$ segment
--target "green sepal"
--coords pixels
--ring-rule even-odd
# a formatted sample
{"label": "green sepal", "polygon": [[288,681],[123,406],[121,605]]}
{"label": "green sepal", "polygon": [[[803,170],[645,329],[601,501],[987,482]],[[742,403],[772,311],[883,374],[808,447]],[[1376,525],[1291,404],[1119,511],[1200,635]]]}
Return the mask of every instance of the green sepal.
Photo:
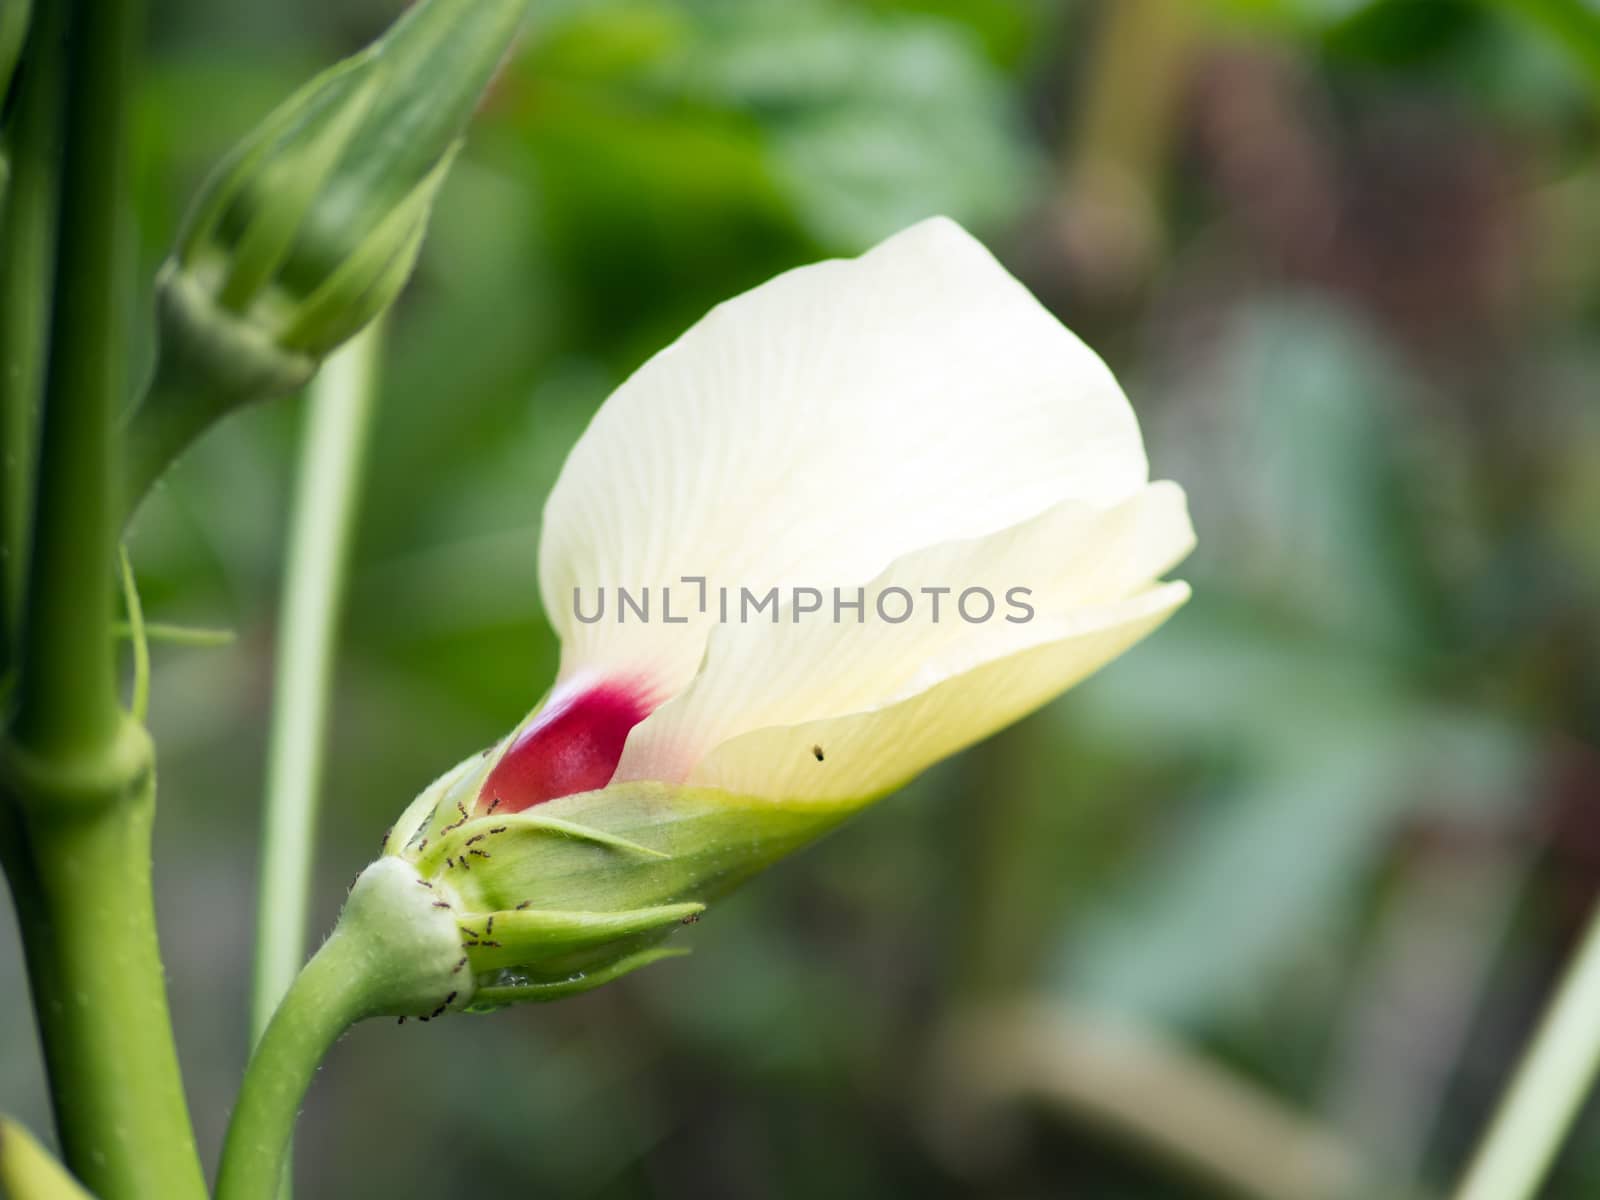
{"label": "green sepal", "polygon": [[523,856],[529,853],[528,843],[546,839],[583,843],[624,855],[657,860],[669,858],[669,854],[598,828],[546,814],[543,805],[538,809],[508,816],[486,816],[448,826],[416,859],[420,869],[429,872],[443,871],[449,875],[453,887],[461,876],[470,875],[474,867],[483,867],[498,855]]}
{"label": "green sepal", "polygon": [[693,921],[706,909],[703,903],[691,902],[620,912],[582,912],[539,910],[505,911],[461,921],[459,925],[472,969],[476,973],[512,968],[528,968],[559,961],[575,953],[601,947],[614,947],[629,939],[664,936],[676,926]]}
{"label": "green sepal", "polygon": [[590,989],[671,952],[660,944],[680,924],[693,922],[708,904],[766,866],[825,834],[866,803],[783,802],[714,790],[637,781],[552,800],[522,812],[477,815],[484,782],[515,733],[495,749],[463,762],[424,790],[384,839],[385,854],[402,858],[451,906],[482,1007],[556,998]]}
{"label": "green sepal", "polygon": [[[441,871],[466,912],[491,913],[525,907],[557,911],[620,912],[688,902],[707,903],[770,864],[821,836],[858,809],[858,804],[780,802],[705,788],[675,787],[660,783],[626,783],[549,801],[514,817],[480,817],[442,835],[468,853],[464,864],[459,854],[435,858],[435,846],[428,845],[429,863],[455,862]],[[488,834],[482,841],[466,847],[468,827]]]}
{"label": "green sepal", "polygon": [[476,756],[459,764],[447,771],[421,792],[386,833],[381,852],[386,855],[399,855],[409,850],[416,851],[407,856],[414,858],[420,856],[420,844],[430,832],[430,824],[439,810],[446,805],[446,797],[454,795],[457,787],[480,767],[482,756]]}
{"label": "green sepal", "polygon": [[380,63],[359,77],[359,82],[347,100],[333,108],[326,121],[312,131],[303,144],[273,155],[245,191],[254,202],[242,218],[243,228],[223,263],[217,299],[224,308],[242,313],[274,277],[284,262],[299,230],[372,105],[383,78]]}
{"label": "green sepal", "polygon": [[288,349],[313,354],[324,353],[346,340],[392,303],[410,277],[423,241],[434,198],[460,147],[457,141],[403,201],[387,214],[325,282],[284,316],[277,342]]}
{"label": "green sepal", "polygon": [[375,50],[369,48],[323,71],[296,90],[221,160],[205,181],[181,229],[174,255],[183,265],[192,267],[208,246],[227,244],[222,229],[232,206],[260,172],[270,156],[292,143],[298,134],[340,108],[350,88],[357,87],[366,76],[367,65]]}
{"label": "green sepal", "polygon": [[293,293],[307,296],[345,262],[354,248],[425,179],[458,141],[522,21],[528,0],[424,0],[410,7],[369,51],[385,72],[385,83],[326,189],[324,200],[308,215],[283,278]]}
{"label": "green sepal", "polygon": [[488,1012],[517,1003],[548,1002],[562,999],[598,988],[636,970],[667,959],[683,957],[690,953],[686,948],[654,947],[623,957],[597,969],[576,972],[569,976],[558,980],[504,983],[480,987],[466,1008],[467,1012]]}
{"label": "green sepal", "polygon": [[[420,0],[373,45],[315,77],[277,108],[229,155],[203,186],[161,279],[162,372],[215,397],[204,421],[185,413],[184,426],[199,426],[233,406],[283,393],[303,384],[320,361],[391,305],[413,270],[434,198],[460,144],[463,131],[522,20],[527,0]],[[183,357],[185,370],[175,373],[164,359],[170,353]]]}
{"label": "green sepal", "polygon": [[417,860],[428,855],[439,839],[469,820],[478,795],[496,760],[496,747],[462,762],[435,781],[408,807],[386,842],[385,853],[402,853]]}

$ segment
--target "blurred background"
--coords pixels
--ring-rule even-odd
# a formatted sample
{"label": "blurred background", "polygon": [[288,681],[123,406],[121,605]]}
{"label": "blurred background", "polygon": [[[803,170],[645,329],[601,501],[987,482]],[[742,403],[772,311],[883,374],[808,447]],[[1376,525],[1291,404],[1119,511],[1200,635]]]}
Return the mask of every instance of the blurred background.
{"label": "blurred background", "polygon": [[[1442,1194],[1473,1141],[1596,897],[1600,862],[1600,10],[1589,0],[1078,0],[541,0],[443,192],[417,277],[393,319],[344,618],[313,922],[318,937],[400,807],[443,768],[501,736],[543,692],[556,664],[534,577],[540,507],[566,452],[609,389],[712,304],[789,266],[862,248],[931,212],[959,217],[1116,368],[1143,419],[1154,472],[1189,489],[1201,545],[1183,571],[1196,597],[1158,636],[1034,718],[953,761],[754,883],[680,936],[695,952],[570,1003],[416,1026],[360,1026],[324,1065],[300,1127],[300,1195],[600,1198],[932,1197],[1306,1200]],[[304,406],[296,399],[234,418],[182,462],[141,516],[131,546],[150,618],[233,629],[228,647],[157,646],[153,722],[161,757],[158,900],[182,1056],[210,1164],[243,1064],[258,820],[284,533]],[[396,0],[155,1],[142,124],[138,222],[152,273],[204,171],[297,82],[376,35],[398,12]],[[0,929],[0,1097],[36,1130],[49,1121],[10,913]],[[1600,1195],[1600,1110],[1584,1116],[1544,1196]]]}

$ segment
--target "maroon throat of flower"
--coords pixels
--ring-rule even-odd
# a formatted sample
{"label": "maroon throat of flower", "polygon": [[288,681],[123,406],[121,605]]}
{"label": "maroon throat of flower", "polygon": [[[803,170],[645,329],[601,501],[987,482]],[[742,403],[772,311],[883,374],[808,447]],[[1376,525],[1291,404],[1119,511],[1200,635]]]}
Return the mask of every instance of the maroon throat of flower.
{"label": "maroon throat of flower", "polygon": [[538,715],[521,731],[490,772],[477,799],[477,812],[515,813],[555,798],[605,787],[619,764],[629,732],[656,707],[647,689],[627,681],[603,680],[559,687]]}

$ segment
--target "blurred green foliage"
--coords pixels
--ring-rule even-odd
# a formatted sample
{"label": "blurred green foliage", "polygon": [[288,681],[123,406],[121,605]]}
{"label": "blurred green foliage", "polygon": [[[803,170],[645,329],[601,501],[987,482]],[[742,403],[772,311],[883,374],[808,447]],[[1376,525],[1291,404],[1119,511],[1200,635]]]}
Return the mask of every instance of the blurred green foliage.
{"label": "blurred green foliage", "polygon": [[[1080,1196],[1138,1200],[1215,1195],[1154,1147],[1109,1136],[1071,1111],[1036,1111],[993,1146],[979,1129],[928,1135],[940,1035],[953,1017],[1023,993],[1165,1030],[1347,1142],[1385,1177],[1437,1194],[1471,1143],[1600,880],[1600,405],[1600,193],[1597,10],[1583,1],[1057,0],[544,0],[441,195],[417,279],[396,314],[344,628],[317,904],[319,931],[399,807],[443,768],[504,732],[541,693],[555,666],[534,579],[540,505],[568,449],[606,392],[709,305],[791,265],[863,246],[932,211],[965,220],[1113,362],[1144,420],[1155,472],[1186,484],[1200,534],[1193,604],[1147,645],[1044,713],[951,763],[706,916],[691,957],[560,1007],[410,1028],[362,1027],[335,1052],[312,1094],[299,1163],[303,1196],[460,1194],[460,1187],[553,1197]],[[228,648],[158,647],[153,718],[163,766],[157,877],[180,1039],[204,1145],[213,1154],[244,1055],[248,912],[283,525],[300,410],[289,402],[233,420],[184,461],[142,515],[131,544],[149,617],[237,629]],[[255,5],[158,2],[145,99],[138,221],[153,269],[203,171],[298,81],[380,29],[396,6],[381,0]],[[1081,221],[1096,153],[1075,122],[1097,86],[1112,109],[1151,80],[1092,68],[1132,9],[1184,26],[1173,104],[1156,109],[1158,156],[1122,193],[1157,218],[1147,254],[1120,254],[1111,226]],[[31,1031],[12,1021],[0,1060],[7,1109],[46,1127]],[[1575,1199],[1600,1187],[1592,1112],[1546,1194]],[[10,945],[0,955],[0,991],[16,1009],[23,986]]]}

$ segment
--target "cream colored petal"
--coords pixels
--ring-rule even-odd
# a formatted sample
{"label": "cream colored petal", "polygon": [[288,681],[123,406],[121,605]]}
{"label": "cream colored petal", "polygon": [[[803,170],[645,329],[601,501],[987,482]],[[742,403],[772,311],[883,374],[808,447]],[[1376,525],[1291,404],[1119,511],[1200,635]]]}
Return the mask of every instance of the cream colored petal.
{"label": "cream colored petal", "polygon": [[[1106,510],[1069,500],[999,533],[946,543],[904,556],[862,590],[798,598],[772,622],[728,623],[713,630],[703,668],[683,692],[663,705],[631,732],[615,779],[699,780],[701,763],[721,744],[766,727],[797,725],[884,708],[923,692],[947,679],[1023,650],[1081,636],[1086,629],[1115,641],[1117,625],[1143,619],[1138,605],[1124,615],[1124,604],[1185,555],[1194,542],[1182,490],[1159,482]],[[989,720],[978,701],[959,701],[973,724]],[[860,598],[860,609],[835,604]]]}
{"label": "cream colored petal", "polygon": [[[1003,529],[1068,499],[1104,504],[1125,498],[1145,483],[1147,466],[1134,415],[1107,367],[959,227],[941,218],[909,228],[857,259],[829,261],[791,271],[717,308],[613,393],[574,449],[546,506],[540,566],[543,599],[563,644],[562,677],[586,668],[650,673],[666,696],[685,685],[699,665],[716,609],[716,588],[860,585],[913,549]],[[592,625],[574,618],[575,589],[592,616],[597,591],[651,589],[651,620],[617,623],[614,604]],[[698,587],[679,580],[704,575],[713,603],[695,612]],[[662,620],[660,588],[672,589],[674,624]]]}
{"label": "cream colored petal", "polygon": [[1059,637],[986,662],[883,708],[805,723],[755,730],[720,746],[690,774],[691,784],[788,800],[867,800],[895,789],[932,764],[980,740],[1038,708],[1125,651],[1159,626],[1189,595],[1188,585],[1179,582],[1162,585],[1129,600],[1082,613]]}

